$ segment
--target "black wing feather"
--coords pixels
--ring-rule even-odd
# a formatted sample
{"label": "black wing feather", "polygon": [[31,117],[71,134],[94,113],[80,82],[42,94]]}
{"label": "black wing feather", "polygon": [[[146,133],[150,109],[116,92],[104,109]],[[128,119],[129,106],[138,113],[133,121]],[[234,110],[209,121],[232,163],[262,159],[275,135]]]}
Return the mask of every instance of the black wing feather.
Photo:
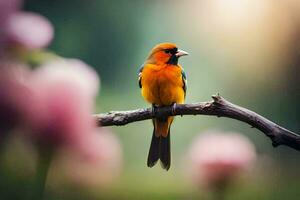
{"label": "black wing feather", "polygon": [[183,68],[181,74],[182,74],[183,88],[185,94],[186,96],[187,84],[187,77],[185,72]]}

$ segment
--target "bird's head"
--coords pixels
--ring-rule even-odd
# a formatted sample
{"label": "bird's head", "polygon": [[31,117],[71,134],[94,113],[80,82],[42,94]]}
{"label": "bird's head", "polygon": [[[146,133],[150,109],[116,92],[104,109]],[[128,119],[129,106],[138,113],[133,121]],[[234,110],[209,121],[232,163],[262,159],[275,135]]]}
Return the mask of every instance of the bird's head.
{"label": "bird's head", "polygon": [[147,63],[158,64],[166,64],[177,65],[178,63],[178,58],[182,56],[188,55],[188,53],[182,50],[179,50],[175,44],[171,43],[161,43],[157,45],[151,50],[151,51],[149,56],[147,60]]}

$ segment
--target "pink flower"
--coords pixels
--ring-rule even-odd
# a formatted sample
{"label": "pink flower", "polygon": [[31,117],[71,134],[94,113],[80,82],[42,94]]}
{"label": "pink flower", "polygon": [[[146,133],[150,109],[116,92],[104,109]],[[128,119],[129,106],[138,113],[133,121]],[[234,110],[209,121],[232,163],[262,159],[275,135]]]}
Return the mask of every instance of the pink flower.
{"label": "pink flower", "polygon": [[0,26],[2,27],[3,24],[7,19],[10,15],[19,10],[23,2],[22,0],[0,0]]}
{"label": "pink flower", "polygon": [[233,179],[242,172],[250,168],[254,161],[256,157],[255,149],[253,145],[247,138],[240,134],[231,133],[207,132],[200,135],[195,139],[190,148],[188,156],[191,164],[191,168],[193,180],[198,184],[204,186],[213,187],[217,187]]}
{"label": "pink flower", "polygon": [[29,75],[29,70],[24,66],[20,64],[13,61],[8,61],[0,60],[0,132],[7,132],[21,125],[25,120],[26,113],[28,113],[31,102],[32,95],[30,90],[26,82]]}
{"label": "pink flower", "polygon": [[6,39],[9,44],[14,46],[18,46],[22,47],[26,49],[36,49],[46,47],[51,41],[53,37],[54,31],[52,26],[50,22],[44,17],[38,14],[29,12],[14,12],[7,20],[6,18],[5,26],[3,27]]}
{"label": "pink flower", "polygon": [[44,64],[36,71],[36,79],[43,82],[46,75],[47,79],[47,82],[50,83],[56,82],[57,80],[64,81],[69,83],[76,84],[77,90],[82,93],[86,93],[86,95],[92,97],[96,97],[100,88],[100,79],[97,73],[92,68],[82,61],[78,59],[68,59],[60,58],[62,59],[57,59]]}
{"label": "pink flower", "polygon": [[122,162],[122,153],[120,143],[117,137],[108,129],[99,128],[91,134],[87,134],[84,141],[83,139],[81,148],[72,149],[68,149],[63,153],[63,157],[59,159],[63,167],[63,173],[67,176],[66,178],[73,184],[74,184],[86,187],[94,187],[98,189],[109,186],[113,183],[120,174],[121,170]]}
{"label": "pink flower", "polygon": [[[34,134],[33,136],[39,144],[50,147],[53,147],[63,145],[70,145],[79,143],[81,139],[89,133],[93,132],[96,126],[95,122],[91,115],[93,113],[94,105],[94,96],[98,87],[99,79],[95,72],[89,67],[81,61],[64,59],[66,60],[58,60],[48,63],[34,71],[32,77],[32,89],[34,93],[36,111],[29,116],[28,117],[30,124],[33,129]],[[93,95],[91,95],[91,91],[93,91]]]}
{"label": "pink flower", "polygon": [[4,55],[4,49],[6,48],[7,40],[4,28],[7,21],[11,16],[12,15],[19,10],[23,2],[22,0],[0,0],[0,57],[3,53]]}

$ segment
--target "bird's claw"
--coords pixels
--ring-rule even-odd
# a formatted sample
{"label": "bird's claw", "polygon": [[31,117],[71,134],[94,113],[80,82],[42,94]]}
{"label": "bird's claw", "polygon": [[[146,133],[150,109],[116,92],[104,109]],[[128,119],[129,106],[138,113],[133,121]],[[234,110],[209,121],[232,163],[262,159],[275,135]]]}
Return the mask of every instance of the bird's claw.
{"label": "bird's claw", "polygon": [[176,114],[176,110],[177,104],[175,103],[172,104],[172,108],[171,112],[174,117]]}
{"label": "bird's claw", "polygon": [[152,105],[152,116],[155,117],[156,117],[157,113],[157,107],[154,105]]}

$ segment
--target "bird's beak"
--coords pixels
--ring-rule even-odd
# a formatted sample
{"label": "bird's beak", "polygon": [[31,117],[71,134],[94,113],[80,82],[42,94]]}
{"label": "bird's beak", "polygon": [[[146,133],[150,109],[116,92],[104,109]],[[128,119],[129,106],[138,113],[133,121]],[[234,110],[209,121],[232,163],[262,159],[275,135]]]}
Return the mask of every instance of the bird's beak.
{"label": "bird's beak", "polygon": [[175,53],[176,57],[179,57],[188,55],[188,53],[184,51],[179,49],[176,53],[176,55]]}

